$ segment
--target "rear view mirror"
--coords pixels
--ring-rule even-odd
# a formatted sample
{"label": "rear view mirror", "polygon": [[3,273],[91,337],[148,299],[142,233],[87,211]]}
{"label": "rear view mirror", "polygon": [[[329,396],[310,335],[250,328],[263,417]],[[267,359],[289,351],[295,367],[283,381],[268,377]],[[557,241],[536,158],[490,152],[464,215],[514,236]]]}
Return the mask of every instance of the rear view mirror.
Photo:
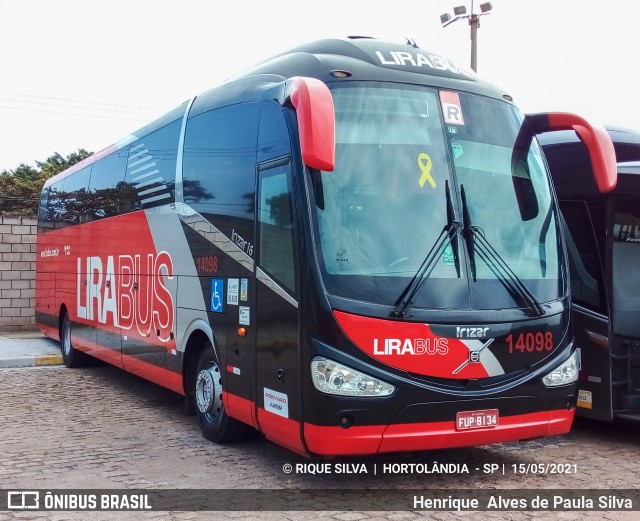
{"label": "rear view mirror", "polygon": [[293,77],[287,81],[287,96],[297,111],[302,159],[304,164],[311,168],[326,171],[333,171],[335,166],[335,116],[332,96],[327,86],[320,80],[304,77]]}
{"label": "rear view mirror", "polygon": [[614,190],[617,183],[617,173],[616,156],[613,144],[609,135],[604,128],[591,124],[584,119],[576,115],[567,113],[541,113],[526,116],[523,126],[516,142],[520,145],[525,144],[517,142],[531,140],[527,135],[530,131],[524,129],[528,126],[533,133],[538,134],[546,132],[564,130],[574,130],[587,149],[589,154],[596,184],[600,192],[605,194]]}
{"label": "rear view mirror", "polygon": [[527,221],[536,218],[539,212],[538,201],[534,189],[527,162],[526,159],[515,159],[512,162],[512,179],[521,217],[523,221]]}

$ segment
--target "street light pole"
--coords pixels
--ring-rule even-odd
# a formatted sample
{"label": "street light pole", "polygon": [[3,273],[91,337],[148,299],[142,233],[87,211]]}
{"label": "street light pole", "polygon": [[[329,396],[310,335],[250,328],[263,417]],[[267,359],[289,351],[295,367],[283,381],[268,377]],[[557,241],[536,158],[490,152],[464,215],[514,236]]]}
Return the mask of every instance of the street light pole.
{"label": "street light pole", "polygon": [[465,6],[459,6],[454,8],[454,16],[453,19],[449,13],[445,13],[440,16],[442,26],[445,27],[456,21],[463,19],[468,19],[470,27],[471,47],[471,58],[470,62],[471,68],[474,72],[477,72],[477,33],[479,26],[479,20],[482,15],[487,14],[491,11],[493,5],[489,2],[486,2],[480,5],[481,13],[477,14],[474,11],[474,2],[471,0],[471,13],[467,15]]}
{"label": "street light pole", "polygon": [[[470,64],[473,71],[477,73],[477,31],[479,27],[479,17],[475,14],[472,13],[469,19],[470,28],[471,46],[471,55]],[[473,1],[472,3],[472,10],[473,8]]]}

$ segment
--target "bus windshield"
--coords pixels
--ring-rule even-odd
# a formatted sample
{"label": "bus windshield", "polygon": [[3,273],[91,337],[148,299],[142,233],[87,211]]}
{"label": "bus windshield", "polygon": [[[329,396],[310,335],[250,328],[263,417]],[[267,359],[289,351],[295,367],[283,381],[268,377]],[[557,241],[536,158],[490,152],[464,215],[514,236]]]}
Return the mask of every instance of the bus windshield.
{"label": "bus windshield", "polygon": [[[526,306],[513,290],[513,278],[519,279],[539,303],[559,298],[564,287],[559,282],[559,245],[555,207],[543,161],[536,141],[528,151],[512,150],[523,118],[512,105],[480,96],[421,87],[357,83],[332,88],[336,117],[336,164],[334,172],[321,172],[314,185],[321,266],[328,293],[347,298],[393,305],[397,299],[452,221],[463,224],[476,236],[466,249],[459,233],[442,245],[437,260],[428,268],[420,291],[414,296],[412,306],[435,309],[491,309]],[[488,255],[485,248],[472,247],[480,240],[494,251]]]}

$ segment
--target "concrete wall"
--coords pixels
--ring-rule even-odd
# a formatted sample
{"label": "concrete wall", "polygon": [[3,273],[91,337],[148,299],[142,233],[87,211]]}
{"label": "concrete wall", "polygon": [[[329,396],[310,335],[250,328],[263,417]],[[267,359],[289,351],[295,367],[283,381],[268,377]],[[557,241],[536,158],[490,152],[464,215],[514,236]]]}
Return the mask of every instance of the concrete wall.
{"label": "concrete wall", "polygon": [[0,216],[0,332],[6,332],[30,330],[36,329],[34,309],[35,305],[35,270],[36,248],[36,219],[31,217],[14,217]]}

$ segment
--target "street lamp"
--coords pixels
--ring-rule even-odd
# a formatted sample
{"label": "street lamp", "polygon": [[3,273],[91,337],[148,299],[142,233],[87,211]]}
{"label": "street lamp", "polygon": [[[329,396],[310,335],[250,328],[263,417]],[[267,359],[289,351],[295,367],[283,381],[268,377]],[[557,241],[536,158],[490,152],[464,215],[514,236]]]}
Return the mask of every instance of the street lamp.
{"label": "street lamp", "polygon": [[473,4],[473,0],[471,0],[471,13],[467,15],[466,6],[453,7],[454,14],[453,18],[449,13],[445,13],[440,16],[442,26],[445,27],[461,19],[468,19],[471,27],[471,68],[477,73],[477,31],[480,25],[479,22],[479,18],[483,15],[488,14],[492,10],[492,6],[491,2],[486,2],[480,5],[481,13],[474,13]]}

